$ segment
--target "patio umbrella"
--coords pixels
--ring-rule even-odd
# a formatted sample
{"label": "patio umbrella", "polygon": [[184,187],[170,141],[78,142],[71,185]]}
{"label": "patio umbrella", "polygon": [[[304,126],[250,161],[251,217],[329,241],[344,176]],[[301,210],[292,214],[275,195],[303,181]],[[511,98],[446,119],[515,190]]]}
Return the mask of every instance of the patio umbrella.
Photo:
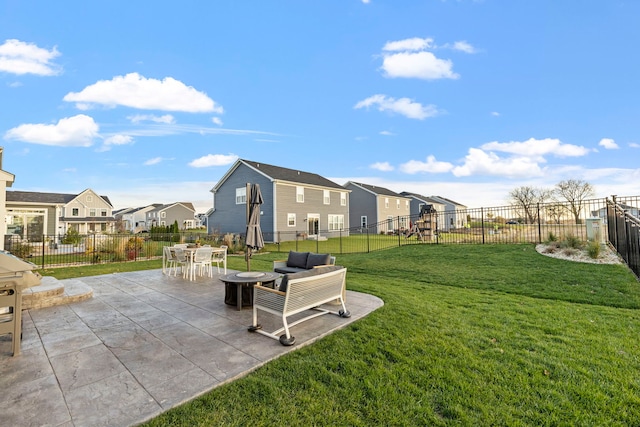
{"label": "patio umbrella", "polygon": [[250,260],[253,250],[258,250],[265,246],[260,224],[260,208],[263,201],[260,189],[259,184],[247,184],[248,189],[247,193],[249,197],[247,199],[247,219],[246,242],[247,250],[246,254],[247,270],[250,271]]}

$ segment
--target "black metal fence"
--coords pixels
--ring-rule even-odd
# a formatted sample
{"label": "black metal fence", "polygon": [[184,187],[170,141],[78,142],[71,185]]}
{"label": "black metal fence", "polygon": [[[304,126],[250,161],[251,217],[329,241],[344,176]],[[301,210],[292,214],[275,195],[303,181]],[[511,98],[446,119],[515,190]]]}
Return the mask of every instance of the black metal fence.
{"label": "black metal fence", "polygon": [[[291,250],[323,252],[338,254],[371,252],[405,245],[428,244],[479,244],[534,243],[571,238],[582,240],[610,241],[634,271],[638,275],[638,225],[640,196],[585,200],[580,203],[548,203],[517,207],[509,206],[468,209],[442,212],[424,211],[419,215],[390,216],[383,221],[363,227],[356,227],[340,230],[313,230],[313,234],[306,229],[264,234],[266,245],[263,251],[284,252]],[[16,236],[6,236],[5,249],[42,267],[104,263],[160,258],[164,247],[178,242],[210,244],[214,246],[227,245],[231,254],[244,251],[244,234],[223,234],[209,235],[191,232],[160,234],[94,234],[77,237],[70,242],[67,236],[39,236],[28,241]]]}
{"label": "black metal fence", "polygon": [[607,199],[607,214],[609,226],[608,231],[608,238],[610,243],[615,247],[617,251],[637,277],[640,277],[640,217],[638,214],[638,198],[618,198],[614,195],[611,200]]}

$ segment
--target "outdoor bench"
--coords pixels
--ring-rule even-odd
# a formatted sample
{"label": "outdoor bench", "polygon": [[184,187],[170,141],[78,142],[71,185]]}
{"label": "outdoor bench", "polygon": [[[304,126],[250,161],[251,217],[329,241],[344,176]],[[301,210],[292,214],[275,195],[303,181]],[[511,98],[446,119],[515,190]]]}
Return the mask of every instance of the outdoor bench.
{"label": "outdoor bench", "polygon": [[[350,317],[350,313],[345,307],[346,279],[347,269],[341,266],[323,266],[303,272],[284,275],[278,289],[273,289],[260,285],[254,286],[253,317],[253,323],[249,328],[249,332],[256,332],[277,340],[283,345],[288,346],[295,344],[295,337],[291,335],[289,328],[308,320],[324,314],[334,314],[344,318]],[[281,317],[283,327],[271,332],[264,331],[258,321],[258,309]],[[312,313],[289,324],[287,320],[288,316],[313,309]],[[337,312],[318,307],[332,301],[339,302],[342,308]],[[284,331],[283,335],[277,336]]]}
{"label": "outdoor bench", "polygon": [[290,251],[287,260],[282,260],[274,261],[273,267],[273,271],[284,274],[301,272],[321,266],[334,265],[336,258],[328,254],[324,254],[309,252],[302,252]]}

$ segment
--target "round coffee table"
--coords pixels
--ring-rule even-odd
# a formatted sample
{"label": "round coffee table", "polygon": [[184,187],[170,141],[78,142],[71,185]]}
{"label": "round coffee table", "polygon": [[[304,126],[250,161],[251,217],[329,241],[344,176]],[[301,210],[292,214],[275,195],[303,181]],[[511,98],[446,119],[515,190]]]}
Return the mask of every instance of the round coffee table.
{"label": "round coffee table", "polygon": [[247,298],[243,298],[243,288],[252,290],[253,286],[258,284],[265,285],[274,284],[275,280],[281,276],[281,273],[253,271],[248,272],[240,272],[227,274],[220,277],[220,280],[225,283],[227,291],[231,294],[235,284],[235,303],[225,295],[225,303],[229,305],[236,305],[237,310],[241,310],[243,305],[249,306],[253,306],[253,292],[249,292]]}

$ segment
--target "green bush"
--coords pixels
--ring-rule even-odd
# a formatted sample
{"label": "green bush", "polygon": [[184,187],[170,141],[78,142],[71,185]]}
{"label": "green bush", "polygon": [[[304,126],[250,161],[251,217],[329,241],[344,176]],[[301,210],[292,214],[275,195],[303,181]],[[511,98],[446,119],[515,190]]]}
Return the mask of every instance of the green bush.
{"label": "green bush", "polygon": [[73,228],[69,228],[64,236],[61,241],[62,244],[71,244],[76,245],[80,243],[81,241],[81,237],[78,230],[77,230]]}
{"label": "green bush", "polygon": [[593,259],[597,259],[599,257],[601,250],[601,246],[599,242],[595,241],[590,241],[587,248],[588,255]]}
{"label": "green bush", "polygon": [[566,248],[579,249],[581,249],[584,245],[582,241],[577,237],[571,234],[570,234],[568,235],[567,235],[562,243],[562,246]]}
{"label": "green bush", "polygon": [[550,231],[548,234],[547,239],[547,243],[551,242],[555,242],[559,239],[558,238],[554,233]]}

